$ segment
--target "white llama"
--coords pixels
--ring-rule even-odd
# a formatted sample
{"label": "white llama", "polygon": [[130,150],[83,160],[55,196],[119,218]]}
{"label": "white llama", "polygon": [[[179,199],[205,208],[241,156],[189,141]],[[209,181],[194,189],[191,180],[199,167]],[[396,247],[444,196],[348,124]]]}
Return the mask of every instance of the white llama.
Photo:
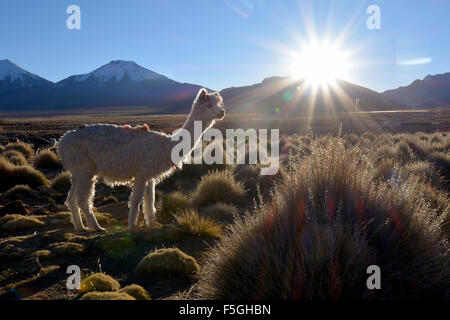
{"label": "white llama", "polygon": [[[181,168],[182,163],[172,163],[171,154],[172,149],[178,142],[171,140],[171,136],[161,133],[148,130],[147,126],[135,128],[106,124],[87,125],[66,133],[57,144],[58,152],[66,169],[72,173],[72,185],[67,198],[66,203],[72,214],[72,222],[77,231],[87,230],[83,224],[81,217],[80,210],[85,214],[87,227],[99,231],[106,230],[99,225],[92,211],[92,198],[95,192],[96,177],[102,177],[109,185],[131,183],[133,187],[129,203],[130,212],[128,221],[130,229],[137,225],[139,208],[143,198],[143,210],[145,225],[149,226],[155,219],[156,210],[154,206],[155,196],[155,185],[173,172],[176,167]],[[225,114],[221,97],[218,93],[208,94],[207,89],[201,89],[195,99],[190,113],[182,128],[188,130],[194,140],[194,121],[202,121],[203,133],[214,124],[216,120],[222,120]],[[191,144],[192,148],[201,140],[201,136]]]}

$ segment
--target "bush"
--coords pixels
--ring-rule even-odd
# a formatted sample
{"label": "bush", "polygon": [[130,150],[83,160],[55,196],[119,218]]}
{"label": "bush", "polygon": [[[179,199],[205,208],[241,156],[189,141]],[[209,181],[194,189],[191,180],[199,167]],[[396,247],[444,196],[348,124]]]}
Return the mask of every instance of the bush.
{"label": "bush", "polygon": [[120,284],[113,278],[103,273],[95,273],[82,280],[80,288],[80,292],[83,293],[95,291],[107,292],[108,291],[116,291],[120,289]]}
{"label": "bush", "polygon": [[11,234],[12,233],[33,230],[44,227],[45,223],[40,220],[38,216],[25,216],[17,214],[8,214],[0,218],[0,230],[5,233]]}
{"label": "bush", "polygon": [[202,177],[192,195],[192,204],[196,207],[200,207],[219,202],[238,204],[241,204],[246,192],[241,182],[237,182],[229,170],[219,171],[215,170],[210,172]]}
{"label": "bush", "polygon": [[132,284],[123,288],[118,291],[120,293],[125,293],[131,296],[137,300],[151,300],[151,298],[148,292],[142,287],[136,284]]}
{"label": "bush", "polygon": [[65,257],[65,258],[77,255],[80,255],[84,253],[85,249],[84,245],[79,243],[71,242],[60,242],[58,243],[54,243],[49,246],[49,248],[56,256],[61,257]]}
{"label": "bush", "polygon": [[31,167],[27,165],[21,166],[15,166],[10,163],[4,159],[0,159],[0,192],[5,191],[17,185],[27,185],[33,188],[41,186],[45,186],[49,185],[49,181],[47,179],[42,173]]}
{"label": "bush", "polygon": [[175,215],[176,222],[182,232],[186,234],[199,236],[214,237],[219,237],[221,233],[222,229],[221,225],[215,221],[209,218],[199,216],[198,212],[193,209],[189,209]]}
{"label": "bush", "polygon": [[420,161],[419,162],[415,162],[407,164],[400,169],[402,173],[404,178],[417,177],[421,182],[428,183],[438,188],[442,183],[443,179],[438,173],[432,164],[428,162]]}
{"label": "bush", "polygon": [[17,185],[5,192],[4,197],[5,199],[14,200],[18,199],[21,200],[30,199],[34,199],[36,196],[35,191],[34,191],[27,185]]}
{"label": "bush", "polygon": [[[448,247],[442,238],[434,220],[435,214],[416,190],[415,182],[409,180],[399,184],[395,181],[373,183],[374,171],[369,159],[357,148],[346,149],[341,138],[324,138],[321,144],[314,144],[312,156],[292,165],[290,179],[278,187],[272,200],[256,209],[254,213],[235,223],[228,234],[209,252],[197,286],[197,297],[205,299],[374,299],[449,298],[450,269]],[[366,286],[367,275],[366,270],[369,265],[377,265],[382,269],[382,290],[369,291]]]}
{"label": "bush", "polygon": [[238,209],[234,205],[225,203],[217,203],[203,209],[199,214],[203,217],[210,218],[210,219],[224,223],[232,223],[238,215]]}
{"label": "bush", "polygon": [[194,258],[186,254],[177,248],[169,248],[165,249],[159,249],[149,254],[142,259],[137,266],[135,272],[139,276],[168,276],[172,275],[183,276],[187,276],[199,271],[199,266]]}
{"label": "bush", "polygon": [[180,192],[173,192],[173,193],[166,195],[163,197],[161,209],[157,216],[158,220],[162,223],[167,223],[173,220],[173,215],[180,211],[190,208],[190,203],[188,197],[184,194]]}
{"label": "bush", "polygon": [[51,186],[52,189],[60,193],[68,193],[71,187],[71,176],[70,172],[66,171],[67,172],[60,173],[54,180]]}
{"label": "bush", "polygon": [[19,152],[23,154],[27,159],[31,159],[34,155],[34,149],[32,145],[22,142],[15,142],[13,143],[8,143],[5,147],[4,151],[14,150]]}
{"label": "bush", "polygon": [[124,292],[88,292],[81,297],[80,300],[136,300],[135,298]]}
{"label": "bush", "polygon": [[60,169],[61,167],[61,163],[56,153],[48,149],[46,149],[39,152],[35,160],[35,167],[41,169]]}
{"label": "bush", "polygon": [[28,164],[28,162],[24,155],[18,151],[10,150],[11,151],[4,152],[0,155],[9,161],[12,164],[20,166],[20,165],[24,165]]}

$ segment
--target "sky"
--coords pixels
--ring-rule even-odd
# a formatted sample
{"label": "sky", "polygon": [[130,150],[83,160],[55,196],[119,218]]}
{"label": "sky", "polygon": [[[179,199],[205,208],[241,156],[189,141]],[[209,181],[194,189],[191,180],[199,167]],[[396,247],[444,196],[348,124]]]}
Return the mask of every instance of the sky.
{"label": "sky", "polygon": [[[315,39],[320,42],[326,40],[338,43],[340,48],[349,53],[351,64],[347,80],[380,92],[406,85],[429,74],[450,72],[450,1],[446,0],[364,0],[294,0],[290,1],[258,0],[90,0],[1,0],[0,5],[0,59],[9,59],[29,71],[55,82],[74,74],[88,73],[112,60],[132,60],[144,67],[181,82],[193,83],[217,90],[233,86],[249,85],[260,82],[266,77],[291,75],[295,73],[292,57],[301,47]],[[81,11],[81,29],[69,30],[65,24],[69,14],[65,12],[69,5],[78,5]],[[380,7],[380,29],[370,30],[365,23],[370,15],[365,12],[371,4]]]}

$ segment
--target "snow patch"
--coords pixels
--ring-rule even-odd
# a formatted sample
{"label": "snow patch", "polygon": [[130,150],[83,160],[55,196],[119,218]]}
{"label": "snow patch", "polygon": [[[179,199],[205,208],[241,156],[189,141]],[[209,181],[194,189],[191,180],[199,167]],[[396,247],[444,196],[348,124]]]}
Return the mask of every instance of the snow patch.
{"label": "snow patch", "polygon": [[119,60],[117,61],[113,61],[97,69],[90,73],[81,75],[74,76],[74,81],[84,81],[92,76],[100,80],[100,82],[104,82],[109,80],[113,78],[116,81],[121,81],[126,74],[132,81],[155,80],[164,79],[165,77],[161,75],[150,70],[144,68],[138,65],[132,61],[123,61]]}

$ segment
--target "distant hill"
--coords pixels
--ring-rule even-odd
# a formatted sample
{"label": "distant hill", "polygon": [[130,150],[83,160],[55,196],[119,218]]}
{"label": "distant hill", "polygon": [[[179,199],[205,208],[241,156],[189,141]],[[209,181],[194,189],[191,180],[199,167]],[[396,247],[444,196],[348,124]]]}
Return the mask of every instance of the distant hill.
{"label": "distant hill", "polygon": [[8,60],[0,70],[0,110],[30,110],[92,108],[111,106],[142,106],[157,107],[167,113],[188,113],[192,104],[193,99],[201,86],[187,83],[181,83],[142,67],[131,61],[113,61],[87,74],[71,76],[56,83],[45,80],[18,67],[14,68],[14,64]]}
{"label": "distant hill", "polygon": [[427,108],[450,107],[450,73],[443,73],[445,74],[431,75],[427,75],[423,80],[416,80],[409,85],[390,90],[383,92],[384,95],[401,103],[411,108]]}
{"label": "distant hill", "polygon": [[380,110],[390,110],[402,108],[402,105],[396,102],[388,97],[369,89],[351,83],[343,80],[337,80],[335,86],[330,86],[326,89],[319,87],[316,92],[303,80],[298,80],[291,77],[273,77],[265,79],[260,83],[249,86],[227,88],[221,91],[226,106],[229,112],[234,113],[271,113],[275,112],[288,115],[291,114],[308,113],[313,109],[312,113],[319,113],[355,111],[355,99],[359,99],[358,109],[361,111]]}

